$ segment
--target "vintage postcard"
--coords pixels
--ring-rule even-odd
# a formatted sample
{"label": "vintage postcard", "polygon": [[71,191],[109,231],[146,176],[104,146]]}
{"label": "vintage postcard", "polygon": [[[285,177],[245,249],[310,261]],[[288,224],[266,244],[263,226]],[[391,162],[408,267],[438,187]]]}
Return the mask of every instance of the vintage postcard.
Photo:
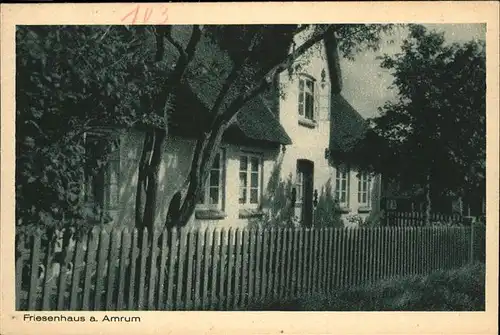
{"label": "vintage postcard", "polygon": [[499,6],[497,2],[312,2],[304,3],[232,3],[14,4],[1,6],[1,256],[1,334],[167,333],[172,334],[496,334],[498,305]]}

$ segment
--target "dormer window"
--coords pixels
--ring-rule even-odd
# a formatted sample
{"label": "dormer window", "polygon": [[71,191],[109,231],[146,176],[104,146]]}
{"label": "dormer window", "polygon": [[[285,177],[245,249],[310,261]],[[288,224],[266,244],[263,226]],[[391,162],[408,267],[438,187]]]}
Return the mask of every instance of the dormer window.
{"label": "dormer window", "polygon": [[316,120],[315,119],[315,80],[311,77],[305,75],[299,76],[298,106],[299,122],[304,120],[306,124],[314,126]]}

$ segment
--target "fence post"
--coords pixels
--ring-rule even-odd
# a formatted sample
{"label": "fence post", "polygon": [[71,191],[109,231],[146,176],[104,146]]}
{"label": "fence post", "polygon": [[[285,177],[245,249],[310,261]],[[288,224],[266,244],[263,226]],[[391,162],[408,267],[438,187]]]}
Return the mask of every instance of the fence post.
{"label": "fence post", "polygon": [[[28,294],[28,303],[27,310],[36,310],[37,300],[37,290],[38,282],[37,278],[38,272],[38,265],[40,257],[41,251],[41,246],[42,230],[37,229],[33,236],[32,248],[31,253],[30,278],[30,282]],[[45,276],[49,276],[49,268],[46,268],[45,272]],[[22,271],[20,273],[20,278],[16,280],[21,281]],[[48,253],[51,245],[49,245],[46,252]],[[20,295],[20,292],[15,293]],[[31,238],[30,236],[26,238]]]}

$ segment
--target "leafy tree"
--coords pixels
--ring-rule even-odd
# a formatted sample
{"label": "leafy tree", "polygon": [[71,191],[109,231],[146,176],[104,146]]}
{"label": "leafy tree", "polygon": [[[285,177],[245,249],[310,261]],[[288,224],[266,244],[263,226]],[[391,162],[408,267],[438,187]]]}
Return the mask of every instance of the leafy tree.
{"label": "leafy tree", "polygon": [[486,104],[485,61],[485,44],[481,41],[472,41],[461,44],[456,43],[449,45],[445,44],[444,34],[431,31],[420,25],[409,25],[409,37],[403,41],[401,52],[393,56],[382,56],[382,68],[391,70],[394,78],[392,87],[397,88],[398,96],[396,101],[387,102],[379,111],[381,115],[371,120],[363,139],[344,152],[337,152],[336,155],[365,168],[380,172],[386,177],[397,181],[407,188],[419,184],[425,196],[427,224],[431,210],[432,197],[438,197],[445,194],[453,194],[471,199],[483,199],[485,190],[485,152],[486,148],[485,109]]}
{"label": "leafy tree", "polygon": [[[148,105],[158,88],[155,82],[163,72],[151,62],[149,52],[141,47],[153,43],[147,29],[141,28],[86,26],[25,26],[17,28],[16,41],[16,213],[18,225],[23,226],[32,223],[55,227],[70,222],[86,223],[82,210],[81,197],[84,173],[101,168],[106,163],[106,153],[100,149],[100,155],[90,154],[84,145],[83,134],[97,125],[121,125],[127,128],[139,123],[161,124],[162,120],[155,117]],[[143,85],[148,82],[153,85]]]}
{"label": "leafy tree", "polygon": [[[214,99],[203,102],[211,117],[198,135],[188,178],[170,206],[168,224],[184,225],[192,214],[224,132],[234,121],[241,107],[274,84],[276,75],[287,68],[325,37],[338,35],[340,51],[350,57],[361,47],[376,47],[381,32],[389,30],[389,25],[296,25],[192,26],[27,26],[18,27],[16,38],[17,56],[16,119],[16,212],[18,225],[37,224],[56,226],[77,222],[86,223],[81,197],[84,174],[99,170],[107,163],[107,152],[99,148],[100,155],[90,154],[82,135],[96,126],[119,126],[124,130],[140,126],[146,134],[140,159],[136,198],[136,228],[153,227],[157,204],[158,172],[163,153],[162,146],[168,136],[169,125],[175,122],[175,116],[184,113],[180,106],[185,98],[182,88],[187,84],[195,91],[205,83],[217,83],[209,93]],[[304,42],[290,54],[294,36],[309,27],[311,32]]]}

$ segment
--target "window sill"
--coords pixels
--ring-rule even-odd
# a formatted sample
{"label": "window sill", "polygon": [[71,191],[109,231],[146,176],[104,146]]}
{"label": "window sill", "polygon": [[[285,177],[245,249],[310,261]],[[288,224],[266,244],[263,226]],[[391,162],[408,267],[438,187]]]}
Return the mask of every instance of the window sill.
{"label": "window sill", "polygon": [[195,218],[199,220],[221,220],[226,218],[226,213],[220,210],[210,209],[197,209],[195,212]]}
{"label": "window sill", "polygon": [[345,206],[341,206],[337,211],[343,214],[346,214],[351,212],[351,208]]}
{"label": "window sill", "polygon": [[317,125],[316,121],[302,117],[299,116],[299,122],[298,120],[299,125],[301,125],[310,128],[315,128]]}
{"label": "window sill", "polygon": [[362,206],[358,208],[358,213],[369,213],[371,211],[371,207],[369,206]]}
{"label": "window sill", "polygon": [[264,214],[265,213],[261,210],[257,209],[240,209],[239,212],[239,218],[241,219],[258,217],[262,217]]}

